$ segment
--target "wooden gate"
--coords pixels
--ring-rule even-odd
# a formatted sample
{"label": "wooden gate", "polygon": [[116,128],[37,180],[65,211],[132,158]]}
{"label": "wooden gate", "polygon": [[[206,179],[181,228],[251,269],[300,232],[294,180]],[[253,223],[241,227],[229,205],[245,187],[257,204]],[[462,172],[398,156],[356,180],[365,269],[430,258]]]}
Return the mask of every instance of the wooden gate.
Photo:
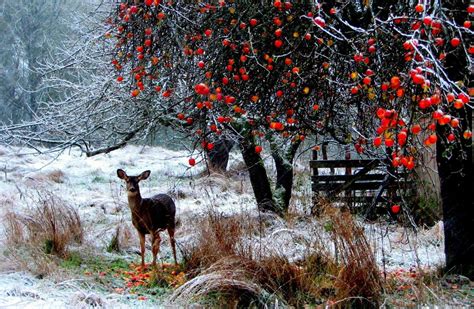
{"label": "wooden gate", "polygon": [[413,192],[412,188],[414,183],[410,179],[410,175],[406,173],[398,173],[391,165],[389,161],[374,159],[319,160],[315,159],[310,161],[310,166],[313,170],[312,179],[312,188],[316,202],[322,198],[332,202],[342,202],[358,212],[362,211],[367,214],[378,212],[376,206],[382,203],[396,203],[400,202],[402,198],[407,198],[412,196]]}

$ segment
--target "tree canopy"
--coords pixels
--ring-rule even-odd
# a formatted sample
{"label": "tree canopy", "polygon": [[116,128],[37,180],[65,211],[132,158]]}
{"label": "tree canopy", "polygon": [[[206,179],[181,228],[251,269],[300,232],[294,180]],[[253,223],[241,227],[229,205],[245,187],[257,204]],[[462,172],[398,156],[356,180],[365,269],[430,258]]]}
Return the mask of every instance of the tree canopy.
{"label": "tree canopy", "polygon": [[[472,134],[463,114],[469,101],[469,72],[461,67],[455,81],[448,74],[449,57],[454,57],[467,66],[474,51],[470,43],[470,24],[458,25],[454,19],[454,12],[438,4],[410,5],[401,3],[381,8],[376,3],[320,4],[309,1],[262,1],[197,2],[123,1],[109,21],[113,28],[109,35],[117,40],[112,62],[116,70],[117,79],[137,102],[145,100],[149,106],[160,106],[178,118],[182,127],[196,135],[205,150],[213,147],[208,141],[211,135],[227,134],[238,138],[247,130],[257,137],[279,136],[295,140],[305,139],[305,134],[324,131],[342,142],[348,142],[348,134],[352,133],[352,142],[359,153],[369,150],[366,144],[383,145],[393,149],[393,164],[411,169],[415,166],[417,147],[434,145],[439,139],[448,144],[470,139]],[[434,131],[437,125],[449,127],[443,133]],[[467,21],[471,6],[462,8]]]}

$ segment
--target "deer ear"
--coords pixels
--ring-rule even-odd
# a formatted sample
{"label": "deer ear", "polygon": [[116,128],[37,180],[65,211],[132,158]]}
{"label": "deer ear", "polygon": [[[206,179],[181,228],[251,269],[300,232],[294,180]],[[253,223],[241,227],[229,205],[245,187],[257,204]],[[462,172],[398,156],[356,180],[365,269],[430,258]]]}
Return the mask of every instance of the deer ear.
{"label": "deer ear", "polygon": [[128,178],[128,177],[125,171],[121,169],[119,169],[118,168],[117,173],[118,178],[125,180]]}
{"label": "deer ear", "polygon": [[143,180],[147,179],[150,175],[151,171],[149,170],[145,170],[147,171],[142,172],[138,177],[139,180]]}

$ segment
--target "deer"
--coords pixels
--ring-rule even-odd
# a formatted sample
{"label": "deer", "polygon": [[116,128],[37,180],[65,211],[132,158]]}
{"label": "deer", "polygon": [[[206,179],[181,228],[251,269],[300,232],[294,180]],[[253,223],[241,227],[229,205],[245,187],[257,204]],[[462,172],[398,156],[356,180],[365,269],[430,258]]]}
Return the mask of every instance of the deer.
{"label": "deer", "polygon": [[157,254],[159,253],[161,240],[160,236],[160,232],[167,230],[168,232],[175,265],[177,265],[175,242],[174,234],[176,225],[175,216],[176,209],[175,204],[170,196],[166,194],[159,194],[155,195],[150,198],[142,198],[140,193],[139,182],[148,179],[151,173],[148,169],[137,176],[128,176],[124,170],[118,168],[117,173],[118,178],[124,180],[126,184],[126,188],[128,199],[128,205],[131,211],[132,222],[138,233],[140,241],[141,265],[142,269],[145,269],[145,235],[150,234],[152,238],[152,249],[153,259],[152,264],[156,269],[156,264]]}

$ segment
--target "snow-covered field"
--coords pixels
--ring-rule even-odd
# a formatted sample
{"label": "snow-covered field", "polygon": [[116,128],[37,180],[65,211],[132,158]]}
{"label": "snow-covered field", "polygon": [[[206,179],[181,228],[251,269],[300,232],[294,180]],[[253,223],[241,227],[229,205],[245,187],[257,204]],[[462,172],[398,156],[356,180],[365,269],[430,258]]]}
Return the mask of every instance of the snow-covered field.
{"label": "snow-covered field", "polygon": [[[183,223],[176,235],[178,244],[192,241],[192,231],[185,224],[210,210],[221,212],[230,215],[238,213],[258,214],[251,189],[239,153],[231,153],[229,168],[232,172],[230,178],[220,175],[198,176],[205,168],[197,166],[189,169],[187,152],[172,151],[158,147],[128,146],[112,153],[88,158],[74,150],[58,154],[34,154],[31,149],[7,148],[0,146],[0,214],[1,218],[8,211],[20,212],[31,205],[31,198],[37,191],[46,190],[60,196],[65,202],[78,210],[85,227],[85,242],[91,249],[106,255],[105,248],[119,225],[130,231],[129,258],[139,261],[139,256],[134,253],[138,247],[138,240],[132,227],[123,183],[116,175],[116,170],[121,167],[130,175],[135,175],[147,169],[151,170],[151,177],[141,183],[141,192],[144,197],[159,193],[168,193],[175,199],[178,216]],[[20,270],[7,258],[0,259],[0,306],[36,308],[41,307],[80,307],[96,303],[107,307],[150,306],[146,301],[139,301],[123,294],[106,292],[86,284],[78,284],[83,278],[73,278],[56,273],[41,279]],[[418,268],[434,268],[444,263],[442,225],[440,223],[431,229],[421,229],[416,233],[396,225],[378,224],[365,224],[366,234],[372,246],[381,269],[383,264],[388,270]],[[290,223],[275,219],[262,241],[269,251],[276,250],[288,256],[289,260],[296,260],[304,254],[305,244],[315,235],[314,230],[321,226],[314,218],[305,219]],[[293,211],[302,213],[310,191],[310,180],[306,161],[297,162],[296,169],[300,179],[292,204],[296,206]],[[168,241],[165,236],[162,245],[161,258],[168,260],[170,256]],[[0,252],[4,251],[4,225],[0,223]],[[327,250],[332,251],[330,242]]]}

